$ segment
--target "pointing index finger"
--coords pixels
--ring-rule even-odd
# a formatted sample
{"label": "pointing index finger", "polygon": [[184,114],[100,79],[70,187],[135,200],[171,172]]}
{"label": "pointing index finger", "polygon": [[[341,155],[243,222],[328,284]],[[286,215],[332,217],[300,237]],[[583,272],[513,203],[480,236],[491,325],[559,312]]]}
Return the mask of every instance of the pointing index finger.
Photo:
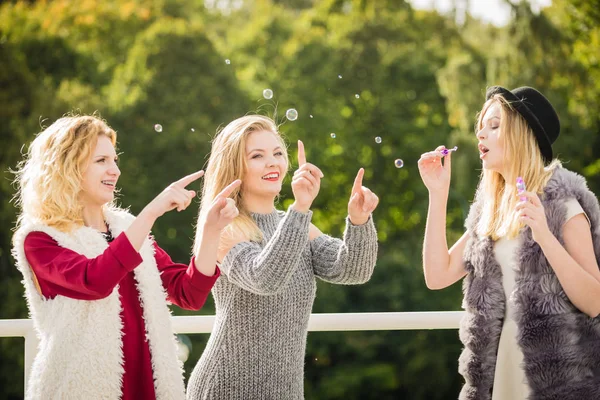
{"label": "pointing index finger", "polygon": [[362,188],[362,184],[364,173],[364,168],[360,168],[354,181],[354,183],[352,189],[352,194],[360,192],[361,188]]}
{"label": "pointing index finger", "polygon": [[224,188],[217,196],[217,198],[223,197],[226,198],[230,196],[235,189],[241,185],[241,180],[237,179]]}
{"label": "pointing index finger", "polygon": [[188,175],[182,178],[175,183],[178,185],[184,187],[188,186],[190,184],[198,179],[204,175],[204,172],[205,171],[201,170],[194,173]]}
{"label": "pointing index finger", "polygon": [[302,141],[300,140],[298,140],[298,159],[299,167],[307,163],[306,158],[304,146]]}

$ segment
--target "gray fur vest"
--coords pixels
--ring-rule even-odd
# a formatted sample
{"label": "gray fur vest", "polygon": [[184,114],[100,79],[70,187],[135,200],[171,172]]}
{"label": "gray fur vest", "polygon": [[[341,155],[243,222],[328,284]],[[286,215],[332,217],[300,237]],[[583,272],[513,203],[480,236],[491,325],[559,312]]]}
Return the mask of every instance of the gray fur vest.
{"label": "gray fur vest", "polygon": [[[476,197],[466,222],[466,229],[472,233],[464,252],[465,266],[468,273],[463,283],[465,317],[461,323],[460,337],[465,347],[459,361],[459,372],[465,377],[465,384],[460,394],[460,400],[491,400],[499,340],[505,315],[505,301],[514,302],[515,318],[518,328],[517,340],[524,356],[523,368],[531,390],[529,400],[584,400],[600,399],[600,317],[592,318],[581,312],[571,303],[539,246],[532,238],[531,230],[527,227],[521,231],[521,246],[516,255],[517,260],[515,289],[508,300],[504,293],[501,270],[494,256],[494,243],[490,237],[477,236],[475,227],[481,211],[481,200]],[[566,217],[565,201],[569,198],[576,198],[590,219],[595,253],[598,260],[600,253],[600,210],[597,197],[587,188],[584,178],[563,168],[557,168],[544,190],[542,201],[550,229],[562,244],[562,227]]]}

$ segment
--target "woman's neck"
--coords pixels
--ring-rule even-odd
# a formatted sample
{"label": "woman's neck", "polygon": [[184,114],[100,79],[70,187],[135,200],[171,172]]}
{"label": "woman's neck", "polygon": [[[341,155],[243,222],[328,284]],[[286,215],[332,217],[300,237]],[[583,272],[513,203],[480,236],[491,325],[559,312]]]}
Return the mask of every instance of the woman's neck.
{"label": "woman's neck", "polygon": [[254,196],[244,196],[242,199],[244,206],[250,213],[263,214],[270,214],[275,208],[274,203],[275,197],[271,196],[258,197]]}
{"label": "woman's neck", "polygon": [[95,229],[101,232],[105,232],[107,229],[102,209],[101,207],[84,207],[82,213],[83,220],[85,226]]}

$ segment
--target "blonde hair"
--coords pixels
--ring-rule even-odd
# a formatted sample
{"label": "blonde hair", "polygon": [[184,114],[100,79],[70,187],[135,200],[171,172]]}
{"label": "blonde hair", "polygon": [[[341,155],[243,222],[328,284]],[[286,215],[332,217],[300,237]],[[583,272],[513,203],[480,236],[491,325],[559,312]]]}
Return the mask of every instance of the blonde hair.
{"label": "blonde hair", "polygon": [[[259,115],[247,115],[231,122],[217,134],[212,143],[211,154],[205,172],[201,203],[197,224],[199,225],[206,215],[216,196],[228,185],[236,179],[242,179],[247,170],[246,155],[246,144],[248,136],[253,132],[266,131],[272,132],[280,140],[286,162],[289,166],[288,155],[284,141],[280,134],[274,121],[270,118]],[[237,188],[230,196],[234,199],[240,214],[224,229],[221,238],[226,240],[232,236],[235,231],[242,234],[247,240],[256,241],[261,241],[263,237],[262,233],[252,218],[242,199],[242,189],[244,184],[242,180],[242,186]],[[194,254],[198,251],[201,231],[197,230],[194,247]]]}
{"label": "blonde hair", "polygon": [[58,120],[38,134],[29,147],[24,159],[17,166],[15,182],[18,190],[12,200],[22,210],[17,219],[16,230],[27,221],[40,222],[66,232],[83,225],[82,208],[79,198],[83,174],[91,158],[99,136],[106,135],[115,146],[117,137],[116,132],[97,116],[66,116]]}
{"label": "blonde hair", "polygon": [[503,175],[496,171],[483,169],[478,190],[478,196],[484,196],[482,213],[477,226],[477,231],[480,235],[489,236],[494,240],[504,236],[510,239],[516,237],[525,224],[518,219],[514,210],[518,201],[516,182],[517,177],[522,177],[526,185],[526,191],[541,194],[544,187],[556,168],[562,164],[556,158],[546,167],[533,131],[522,116],[516,111],[510,103],[500,95],[496,94],[486,102],[478,116],[476,127],[476,132],[482,128],[484,115],[493,104],[499,104],[501,111],[500,135],[504,140],[504,158],[506,162]]}

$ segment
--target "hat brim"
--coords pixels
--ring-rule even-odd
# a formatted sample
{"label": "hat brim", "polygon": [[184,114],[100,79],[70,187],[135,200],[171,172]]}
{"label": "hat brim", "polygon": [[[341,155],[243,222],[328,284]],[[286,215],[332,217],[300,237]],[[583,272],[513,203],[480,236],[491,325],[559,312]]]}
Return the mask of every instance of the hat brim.
{"label": "hat brim", "polygon": [[506,88],[499,86],[492,86],[486,92],[486,101],[497,94],[501,95],[504,99],[508,101],[511,105],[526,121],[528,123],[537,139],[538,145],[545,163],[549,163],[553,158],[553,152],[549,138],[544,128],[536,116],[526,104],[526,99],[522,99],[518,97]]}

